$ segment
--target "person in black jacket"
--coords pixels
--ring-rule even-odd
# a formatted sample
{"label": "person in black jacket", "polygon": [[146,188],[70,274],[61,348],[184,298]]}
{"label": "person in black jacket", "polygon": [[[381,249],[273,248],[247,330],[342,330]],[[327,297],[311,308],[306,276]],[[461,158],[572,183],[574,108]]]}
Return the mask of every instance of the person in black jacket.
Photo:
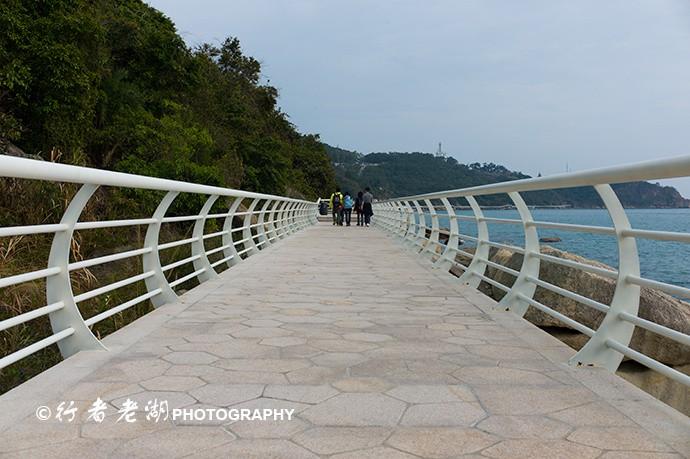
{"label": "person in black jacket", "polygon": [[355,200],[354,210],[357,216],[357,226],[363,226],[364,222],[363,210],[362,206],[363,202],[363,192],[359,191]]}
{"label": "person in black jacket", "polygon": [[362,198],[363,202],[363,206],[364,226],[369,226],[371,217],[373,214],[373,210],[372,206],[373,200],[373,196],[370,191],[370,187],[366,187]]}

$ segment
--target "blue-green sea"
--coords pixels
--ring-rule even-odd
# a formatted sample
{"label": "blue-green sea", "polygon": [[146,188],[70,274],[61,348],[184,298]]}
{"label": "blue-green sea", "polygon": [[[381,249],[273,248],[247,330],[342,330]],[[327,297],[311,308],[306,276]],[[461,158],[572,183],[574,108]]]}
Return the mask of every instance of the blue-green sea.
{"label": "blue-green sea", "polygon": [[[672,242],[637,239],[642,277],[686,287],[690,287],[690,244]],[[594,259],[616,268],[618,267],[618,251],[615,237],[606,235],[597,235],[552,229],[538,228],[539,237],[559,237],[561,242],[547,244],[562,250],[574,253],[587,258]],[[626,209],[632,227],[636,229],[659,230],[690,233],[690,209]],[[613,226],[606,209],[533,209],[532,213],[534,220],[597,226]],[[490,240],[524,247],[524,236],[520,225],[489,223]],[[520,219],[516,210],[484,210],[485,217]],[[460,232],[476,237],[476,223],[459,219]],[[441,216],[438,221],[441,227],[449,227],[447,217]],[[461,210],[457,214],[472,215],[471,211]],[[466,240],[465,245],[470,247],[474,244]],[[427,226],[431,221],[427,216]]]}

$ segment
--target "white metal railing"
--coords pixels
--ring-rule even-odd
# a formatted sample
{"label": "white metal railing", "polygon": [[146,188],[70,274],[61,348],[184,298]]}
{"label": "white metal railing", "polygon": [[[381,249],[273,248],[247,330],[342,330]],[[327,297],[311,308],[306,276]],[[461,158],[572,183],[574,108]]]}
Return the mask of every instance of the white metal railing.
{"label": "white metal railing", "polygon": [[[175,301],[178,296],[173,288],[195,277],[201,284],[218,276],[217,269],[232,266],[299,230],[316,222],[317,203],[309,201],[176,181],[52,163],[0,155],[0,177],[37,180],[82,185],[67,207],[59,223],[27,226],[0,227],[0,237],[45,234],[53,234],[53,239],[46,268],[0,278],[0,289],[31,281],[45,279],[46,305],[7,319],[0,321],[0,332],[44,316],[49,316],[53,334],[0,358],[0,369],[51,345],[56,343],[65,358],[81,350],[103,349],[101,342],[90,330],[93,325],[142,302],[149,301],[156,307]],[[101,186],[161,191],[166,192],[151,217],[125,220],[79,222],[80,215],[94,193]],[[74,231],[145,225],[146,231],[144,244],[141,248],[70,263]],[[77,295],[73,294],[70,272],[119,260],[132,259],[141,257],[143,269],[140,274]],[[85,320],[79,308],[79,303],[143,281],[147,292]],[[180,192],[206,196],[205,204],[197,215],[166,217],[167,212]],[[191,237],[173,242],[159,243],[161,224],[185,221],[194,223]],[[159,253],[169,248],[189,246],[189,256],[161,267]],[[192,273],[169,282],[164,273],[187,264],[192,264]],[[218,214],[209,214],[213,206],[220,196],[233,199],[228,210]],[[222,230],[205,234],[206,221],[212,219],[222,219]],[[221,237],[221,246],[208,250],[204,241]],[[221,253],[222,259],[210,263],[208,256]],[[241,219],[240,227],[233,227],[233,219]],[[239,232],[241,239],[235,240],[232,235]]]}
{"label": "white metal railing", "polygon": [[[587,342],[569,362],[574,365],[596,365],[615,371],[625,356],[683,384],[690,386],[689,376],[631,348],[630,343],[635,327],[660,335],[690,348],[690,335],[639,317],[640,287],[649,287],[683,298],[690,298],[690,289],[669,283],[643,278],[640,273],[637,239],[690,243],[690,233],[633,229],[624,208],[610,184],[684,177],[690,176],[690,156],[676,158],[546,177],[513,181],[379,201],[374,204],[376,226],[387,231],[402,241],[405,246],[432,262],[435,267],[448,272],[454,266],[462,271],[458,281],[475,289],[483,281],[507,293],[496,305],[524,317],[529,305],[589,337]],[[523,200],[521,192],[560,189],[583,186],[593,186],[613,222],[610,227],[533,220],[531,208]],[[616,237],[619,268],[615,271],[541,253],[538,230],[543,228]],[[549,262],[615,279],[615,291],[610,304],[604,304],[540,279],[540,261]],[[605,318],[595,330],[535,300],[534,296],[537,286],[603,313]],[[519,219],[489,218],[484,215],[476,196],[507,194],[518,214]],[[520,225],[524,239],[524,247],[490,240],[490,225]],[[524,255],[520,271],[495,263],[488,258],[491,247],[506,249]],[[487,276],[487,266],[502,271],[516,279],[510,288]],[[459,222],[470,220],[476,225],[476,237],[461,233]],[[465,199],[473,215],[461,215],[455,211],[462,206],[451,204],[451,199]],[[473,241],[476,246],[473,254],[459,248],[462,240]],[[466,266],[455,261],[458,254],[466,256],[471,261]],[[439,222],[440,218],[448,219],[448,230],[441,229]],[[447,240],[441,243],[441,233]]]}

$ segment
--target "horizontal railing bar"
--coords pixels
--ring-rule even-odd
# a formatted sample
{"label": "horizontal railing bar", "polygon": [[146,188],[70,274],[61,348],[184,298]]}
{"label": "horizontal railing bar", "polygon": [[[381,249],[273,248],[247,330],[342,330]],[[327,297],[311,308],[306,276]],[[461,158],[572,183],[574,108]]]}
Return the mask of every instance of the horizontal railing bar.
{"label": "horizontal railing bar", "polygon": [[574,261],[553,256],[537,252],[529,252],[528,256],[533,256],[542,260],[584,271],[600,275],[608,278],[615,279],[618,277],[618,272],[616,271],[598,267]]}
{"label": "horizontal railing bar", "polygon": [[628,313],[623,311],[618,313],[618,315],[621,319],[652,332],[673,340],[687,346],[690,346],[690,336],[681,332],[669,328],[656,323]]}
{"label": "horizontal railing bar", "polygon": [[518,253],[523,254],[525,252],[523,248],[506,244],[499,243],[487,240],[480,239],[476,239],[477,242],[480,243],[486,244],[494,247],[501,248]]}
{"label": "horizontal railing bar", "polygon": [[68,270],[72,271],[102,264],[132,257],[152,252],[152,250],[149,246],[144,248],[138,249],[105,256],[95,258],[72,263],[68,264]]}
{"label": "horizontal railing bar", "polygon": [[687,386],[690,386],[690,376],[684,374],[655,360],[620,343],[612,339],[606,339],[605,343],[606,346],[619,352],[629,358],[636,361],[641,364],[667,377]]}
{"label": "horizontal railing bar", "polygon": [[621,231],[621,236],[626,237],[633,237],[656,240],[663,241],[668,241],[690,243],[690,233],[684,233],[665,231],[639,230],[640,229],[625,229]]}
{"label": "horizontal railing bar", "polygon": [[208,239],[219,236],[227,234],[229,234],[229,231],[225,230],[224,231],[220,231],[203,235],[202,238],[203,240]]}
{"label": "horizontal railing bar", "polygon": [[627,281],[640,286],[647,287],[660,290],[668,293],[686,298],[690,298],[690,289],[666,283],[652,280],[632,275],[626,275],[626,281]]}
{"label": "horizontal railing bar", "polygon": [[6,356],[0,359],[0,369],[1,369],[53,344],[72,335],[76,331],[70,327],[66,329],[56,333],[35,343]]}
{"label": "horizontal railing bar", "polygon": [[517,271],[489,260],[481,257],[477,257],[477,261],[478,260],[485,263],[489,266],[499,270],[507,273],[515,277],[518,277],[520,273]]}
{"label": "horizontal railing bar", "polygon": [[250,241],[253,237],[254,236],[237,241],[235,241],[234,240],[233,245],[243,244],[242,243]]}
{"label": "horizontal railing bar", "polygon": [[526,279],[530,282],[540,287],[544,288],[560,295],[578,302],[604,313],[608,312],[610,308],[609,306],[560,287],[532,276],[526,276]]}
{"label": "horizontal railing bar", "polygon": [[199,240],[199,237],[192,237],[194,238],[190,238],[171,242],[158,245],[158,250],[163,250],[183,245],[191,243]]}
{"label": "horizontal railing bar", "polygon": [[595,234],[615,235],[615,229],[610,227],[605,227],[588,225],[584,225],[560,223],[540,221],[527,221],[526,226],[533,226],[543,228],[560,229],[565,231],[590,233]]}
{"label": "horizontal railing bar", "polygon": [[165,191],[173,191],[198,194],[228,196],[239,198],[254,198],[275,200],[285,202],[313,203],[308,201],[238,190],[151,177],[70,165],[10,156],[6,155],[0,155],[0,177],[7,177],[48,181],[85,184]]}
{"label": "horizontal railing bar", "polygon": [[216,253],[220,252],[232,246],[232,244],[227,244],[213,249],[206,252],[206,255],[212,255]]}
{"label": "horizontal railing bar", "polygon": [[144,219],[115,220],[108,221],[95,222],[77,222],[75,225],[75,230],[95,229],[116,227],[131,226],[145,225],[157,223],[158,221],[157,219],[149,218]]}
{"label": "horizontal railing bar", "polygon": [[479,241],[479,238],[469,235],[461,233],[458,233],[458,236],[462,239],[466,239],[474,241]]}
{"label": "horizontal railing bar", "polygon": [[188,280],[192,279],[193,278],[206,271],[206,268],[202,268],[200,269],[195,271],[174,281],[169,284],[171,288],[181,284]]}
{"label": "horizontal railing bar", "polygon": [[241,255],[247,252],[253,248],[254,247],[248,247],[242,250],[237,253],[239,255]]}
{"label": "horizontal railing bar", "polygon": [[154,271],[149,271],[144,273],[119,281],[113,283],[78,295],[74,296],[74,301],[77,303],[93,298],[100,295],[123,287],[148,278],[154,275]]}
{"label": "horizontal railing bar", "polygon": [[61,301],[42,307],[2,321],[0,323],[0,331],[19,325],[36,318],[44,316],[52,312],[62,309],[65,304]]}
{"label": "horizontal railing bar", "polygon": [[62,269],[59,267],[52,267],[25,273],[11,276],[0,278],[0,288],[3,288],[17,284],[28,282],[39,279],[50,277],[60,273]]}
{"label": "horizontal railing bar", "polygon": [[[262,212],[259,210],[255,210],[250,212],[246,211],[241,212],[237,212],[233,215],[238,216],[249,215],[258,214]],[[270,211],[272,212],[266,212],[268,215],[268,213],[272,213],[275,211]]]}
{"label": "horizontal railing bar", "polygon": [[409,200],[450,198],[468,196],[474,196],[553,189],[557,189],[606,184],[626,183],[637,181],[647,181],[688,176],[690,175],[690,155],[665,159],[657,159],[620,166],[608,167],[542,177],[503,182],[460,189],[393,198],[382,202],[411,201]]}
{"label": "horizontal railing bar", "polygon": [[178,222],[191,221],[200,220],[204,218],[204,216],[196,215],[192,215],[188,216],[168,217],[161,218],[161,222],[164,223],[169,223]]}
{"label": "horizontal railing bar", "polygon": [[230,260],[230,259],[234,258],[234,255],[230,255],[230,256],[224,258],[213,263],[211,263],[211,266],[214,268],[219,265]]}
{"label": "horizontal railing bar", "polygon": [[43,225],[17,226],[0,228],[0,237],[8,237],[26,235],[40,234],[53,233],[67,230],[69,226],[65,224],[45,224]]}
{"label": "horizontal railing bar", "polygon": [[568,325],[578,331],[590,337],[594,336],[594,330],[564,315],[521,293],[517,293],[517,297],[545,313]]}
{"label": "horizontal railing bar", "polygon": [[521,225],[523,224],[522,220],[514,219],[493,218],[487,217],[480,217],[476,220],[490,223],[503,224],[517,224]]}
{"label": "horizontal railing bar", "polygon": [[169,271],[170,270],[201,258],[201,255],[194,255],[184,259],[174,262],[164,266],[161,268],[163,272]]}
{"label": "horizontal railing bar", "polygon": [[653,288],[658,290],[685,298],[690,298],[690,288],[681,287],[677,285],[670,284],[640,277],[629,274],[625,277],[625,280],[638,286]]}
{"label": "horizontal railing bar", "polygon": [[158,288],[139,296],[119,305],[85,320],[86,325],[90,326],[112,316],[146,300],[147,300],[161,293],[162,289]]}
{"label": "horizontal railing bar", "polygon": [[268,242],[268,240],[266,239],[262,241],[256,243],[255,245],[258,247]]}

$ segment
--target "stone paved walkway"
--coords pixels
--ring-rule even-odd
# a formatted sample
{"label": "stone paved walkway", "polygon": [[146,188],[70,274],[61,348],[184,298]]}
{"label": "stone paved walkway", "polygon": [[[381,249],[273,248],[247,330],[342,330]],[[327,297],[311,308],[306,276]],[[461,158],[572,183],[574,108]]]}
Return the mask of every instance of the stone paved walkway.
{"label": "stone paved walkway", "polygon": [[[690,455],[690,425],[688,419],[614,376],[599,370],[570,368],[562,364],[572,352],[550,336],[508,313],[491,311],[489,300],[472,291],[462,291],[449,275],[434,271],[375,228],[337,228],[321,223],[236,266],[217,279],[186,294],[180,304],[165,306],[104,340],[111,352],[82,352],[0,398],[0,451],[6,457],[173,457],[400,458],[427,457],[670,458]],[[150,399],[167,400],[170,407],[294,408],[292,421],[195,422],[146,422],[143,407]],[[60,400],[73,400],[80,409],[75,422],[38,421],[33,412],[39,404],[55,408]],[[116,422],[116,409],[128,398],[139,403],[137,423]],[[100,424],[87,419],[86,410],[98,396],[110,404],[107,418]]]}

